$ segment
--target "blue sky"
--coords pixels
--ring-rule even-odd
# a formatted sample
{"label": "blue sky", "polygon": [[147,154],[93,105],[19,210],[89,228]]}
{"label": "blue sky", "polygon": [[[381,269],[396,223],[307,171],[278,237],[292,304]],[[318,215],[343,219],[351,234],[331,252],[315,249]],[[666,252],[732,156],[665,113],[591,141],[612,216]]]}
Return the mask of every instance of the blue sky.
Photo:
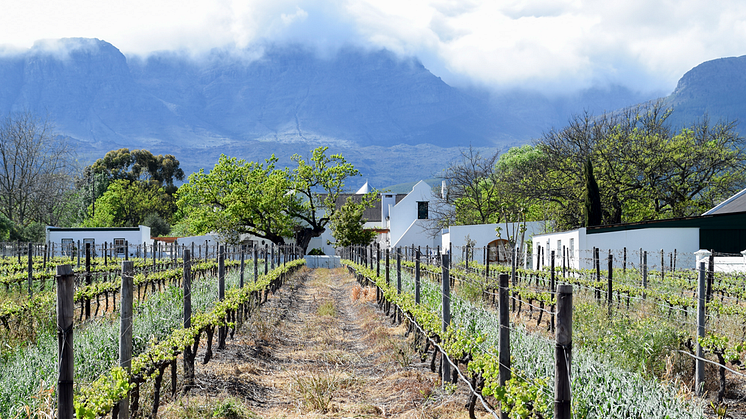
{"label": "blue sky", "polygon": [[620,84],[641,92],[670,92],[684,73],[701,62],[722,57],[746,55],[746,2],[713,0],[703,1],[680,0],[674,1],[627,0],[623,1],[549,0],[527,1],[330,0],[322,1],[252,0],[115,0],[1,0],[0,43],[8,50],[30,48],[36,40],[69,37],[92,37],[110,42],[127,55],[148,53],[159,50],[183,50],[196,55],[214,48],[248,49],[255,53],[268,43],[298,42],[310,45],[323,54],[333,53],[337,48],[350,44],[364,48],[387,48],[400,54],[417,56],[432,72],[454,85],[477,85],[497,90],[518,87],[533,88],[547,92],[572,90],[598,85]]}

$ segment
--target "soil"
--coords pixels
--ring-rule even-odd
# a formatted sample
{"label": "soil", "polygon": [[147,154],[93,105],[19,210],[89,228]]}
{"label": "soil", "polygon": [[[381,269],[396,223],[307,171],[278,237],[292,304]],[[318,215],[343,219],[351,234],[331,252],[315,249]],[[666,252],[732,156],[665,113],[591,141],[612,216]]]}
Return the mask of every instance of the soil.
{"label": "soil", "polygon": [[[428,361],[422,362],[419,355],[412,349],[412,336],[406,336],[406,326],[392,323],[392,319],[377,309],[374,289],[360,287],[352,276],[342,269],[306,269],[286,284],[262,306],[259,313],[237,330],[233,338],[228,340],[224,350],[215,351],[213,359],[206,365],[196,364],[196,387],[160,409],[160,417],[250,417],[273,418],[319,417],[412,418],[468,418],[466,407],[468,396],[465,384],[443,387],[437,374],[430,371]],[[489,416],[477,405],[477,418]],[[230,406],[235,415],[223,413]],[[196,358],[202,360],[202,349]]]}

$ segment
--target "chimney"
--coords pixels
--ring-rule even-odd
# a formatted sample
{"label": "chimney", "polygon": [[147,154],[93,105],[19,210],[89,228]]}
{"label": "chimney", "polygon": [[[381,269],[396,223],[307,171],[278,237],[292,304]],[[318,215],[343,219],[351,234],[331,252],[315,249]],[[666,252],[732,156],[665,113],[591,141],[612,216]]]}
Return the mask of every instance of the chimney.
{"label": "chimney", "polygon": [[446,201],[447,201],[448,197],[447,182],[444,178],[444,180],[442,180],[441,193],[441,198]]}

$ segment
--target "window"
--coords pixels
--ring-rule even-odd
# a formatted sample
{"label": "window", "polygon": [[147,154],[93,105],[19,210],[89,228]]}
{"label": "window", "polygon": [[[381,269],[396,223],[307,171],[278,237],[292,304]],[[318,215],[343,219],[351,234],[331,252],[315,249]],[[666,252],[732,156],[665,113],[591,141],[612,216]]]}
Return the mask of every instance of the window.
{"label": "window", "polygon": [[121,238],[115,238],[113,241],[114,246],[116,254],[118,255],[122,254],[121,255],[125,254],[125,239]]}
{"label": "window", "polygon": [[62,239],[61,240],[61,248],[63,255],[68,255],[68,256],[73,254],[75,250],[74,247],[74,240],[71,238],[64,238]]}
{"label": "window", "polygon": [[573,259],[574,255],[574,238],[570,238],[569,245],[569,251],[568,251],[570,260],[571,259]]}
{"label": "window", "polygon": [[418,206],[418,219],[428,219],[428,202],[426,201],[424,202],[417,202]]}

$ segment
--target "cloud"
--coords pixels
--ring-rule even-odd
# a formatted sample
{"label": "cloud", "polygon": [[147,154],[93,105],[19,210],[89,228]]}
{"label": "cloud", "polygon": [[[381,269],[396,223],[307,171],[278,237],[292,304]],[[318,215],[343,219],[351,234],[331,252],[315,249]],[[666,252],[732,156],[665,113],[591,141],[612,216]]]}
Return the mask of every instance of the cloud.
{"label": "cloud", "polygon": [[87,37],[107,40],[127,54],[144,54],[160,50],[179,50],[200,53],[216,48],[257,49],[257,45],[269,43],[303,43],[327,55],[346,45],[375,49],[385,48],[403,55],[415,55],[435,74],[452,84],[476,84],[497,89],[525,87],[551,91],[571,90],[602,84],[621,84],[640,91],[672,90],[677,80],[689,69],[706,60],[746,54],[746,4],[724,0],[715,0],[705,3],[698,0],[663,1],[632,0],[617,2],[596,0],[507,0],[498,2],[470,0],[212,0],[133,0],[126,2],[111,0],[84,0],[61,2],[42,0],[25,0],[8,4],[0,15],[0,39],[11,46],[0,47],[0,52],[14,51],[13,46],[30,47],[36,39],[72,37]]}

